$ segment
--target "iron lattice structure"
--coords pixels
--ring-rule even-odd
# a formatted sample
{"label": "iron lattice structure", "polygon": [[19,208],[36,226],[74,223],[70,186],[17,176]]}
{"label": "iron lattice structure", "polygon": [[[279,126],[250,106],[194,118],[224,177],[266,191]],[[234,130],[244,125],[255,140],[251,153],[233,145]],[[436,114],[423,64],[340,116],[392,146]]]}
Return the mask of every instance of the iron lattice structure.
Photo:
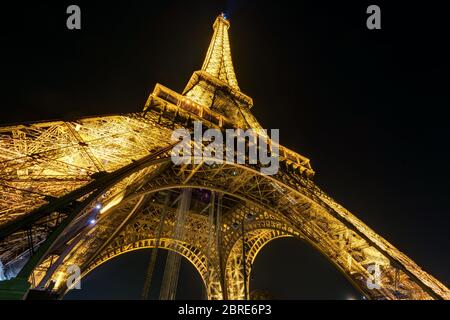
{"label": "iron lattice structure", "polygon": [[[163,248],[183,256],[193,264],[203,279],[209,299],[248,299],[249,276],[255,257],[268,242],[281,237],[295,237],[305,241],[318,250],[333,264],[367,297],[373,299],[450,299],[450,291],[442,284],[326,194],[313,182],[314,172],[307,158],[282,146],[279,150],[280,170],[275,176],[260,175],[260,165],[225,163],[213,165],[201,164],[174,165],[170,158],[172,146],[171,135],[175,128],[192,128],[194,121],[201,121],[204,127],[224,130],[228,128],[262,128],[251,113],[252,99],[240,91],[233,68],[228,35],[229,21],[220,15],[213,24],[214,33],[202,69],[194,73],[181,95],[157,83],[142,112],[83,118],[70,121],[42,122],[0,127],[0,250],[1,268],[0,296],[4,298],[24,298],[29,289],[52,290],[62,297],[67,291],[68,267],[79,265],[83,276],[114,257],[135,250],[146,248]],[[169,270],[166,290],[173,290],[177,261],[172,259],[166,266]],[[380,266],[379,288],[368,289],[367,285],[374,277],[369,266]],[[155,260],[153,256],[149,268],[150,279]]]}

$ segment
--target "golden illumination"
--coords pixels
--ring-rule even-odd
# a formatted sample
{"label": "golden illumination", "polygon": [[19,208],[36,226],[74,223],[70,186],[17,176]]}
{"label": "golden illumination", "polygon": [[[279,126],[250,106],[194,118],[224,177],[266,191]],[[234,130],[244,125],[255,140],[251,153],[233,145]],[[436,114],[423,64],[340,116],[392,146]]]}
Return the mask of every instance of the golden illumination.
{"label": "golden illumination", "polygon": [[[96,181],[107,173],[119,177],[120,170],[133,163],[141,163],[138,168],[104,187],[96,203],[104,203],[94,224],[80,228],[77,234],[54,250],[34,270],[34,287],[42,279],[56,282],[56,290],[61,294],[66,291],[67,268],[72,265],[80,265],[83,276],[114,257],[138,249],[159,247],[179,253],[193,264],[205,283],[209,299],[243,299],[254,259],[265,244],[280,237],[293,237],[303,240],[320,252],[356,287],[367,297],[373,299],[450,299],[450,290],[322,191],[313,181],[314,171],[308,158],[280,145],[280,172],[273,176],[264,176],[252,165],[239,165],[228,163],[210,167],[206,164],[175,166],[167,153],[156,153],[170,146],[173,128],[191,128],[192,121],[201,121],[206,128],[249,128],[262,129],[251,111],[254,101],[240,90],[233,67],[228,32],[231,23],[220,15],[213,24],[214,33],[201,69],[193,74],[182,94],[158,84],[150,95],[142,112],[110,116],[83,118],[71,121],[46,122],[0,127],[0,227],[13,223],[33,210]],[[208,190],[219,199],[201,210],[188,209],[183,233],[175,234],[177,208],[164,203],[160,197],[185,188]],[[27,232],[17,232],[5,239],[0,247],[1,262],[13,261],[27,249]],[[40,222],[42,227],[33,229],[33,238],[43,242],[67,212],[59,207]],[[368,268],[375,265],[381,268],[380,289],[369,290],[365,284],[373,277]],[[82,214],[96,212],[91,206],[78,213],[76,223],[82,223]],[[217,220],[213,226],[207,210],[212,210]],[[87,192],[75,200],[81,201],[91,196]],[[249,213],[255,218],[251,221],[244,222]],[[158,155],[145,162],[139,162],[154,154]],[[249,250],[243,250],[242,242]]]}

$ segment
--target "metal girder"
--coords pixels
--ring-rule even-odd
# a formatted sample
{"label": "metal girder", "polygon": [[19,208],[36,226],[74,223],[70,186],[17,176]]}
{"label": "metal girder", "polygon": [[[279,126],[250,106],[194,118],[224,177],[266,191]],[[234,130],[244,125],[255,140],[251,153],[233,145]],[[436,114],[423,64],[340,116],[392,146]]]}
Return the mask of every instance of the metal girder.
{"label": "metal girder", "polygon": [[[391,270],[400,269],[390,263],[389,257],[381,253],[363,238],[355,227],[350,227],[337,219],[325,209],[298,191],[296,200],[299,205],[288,208],[274,212],[270,208],[275,200],[276,191],[280,188],[289,189],[290,187],[280,184],[279,188],[273,187],[272,197],[261,197],[261,190],[274,183],[271,178],[266,177],[265,185],[258,189],[244,186],[241,193],[227,194],[228,184],[232,186],[235,176],[230,174],[230,169],[223,166],[212,170],[219,170],[213,182],[205,179],[212,169],[205,165],[203,169],[198,169],[188,185],[180,184],[184,179],[184,175],[177,174],[176,167],[168,166],[165,172],[151,181],[122,201],[122,205],[145,194],[156,193],[160,190],[183,188],[195,188],[208,189],[222,192],[229,197],[236,198],[243,204],[231,212],[223,212],[222,217],[222,232],[223,236],[221,249],[228,258],[233,247],[240,238],[239,234],[232,230],[231,226],[234,222],[239,221],[245,213],[251,213],[255,215],[255,221],[248,225],[248,230],[279,230],[280,234],[294,236],[306,240],[319,250],[358,286],[362,286],[371,277],[365,266],[375,263],[383,263],[382,267],[385,272],[385,276],[382,280],[386,288],[384,292],[364,292],[368,297],[372,293],[374,298],[384,297],[395,298],[391,286],[395,286],[390,278]],[[207,248],[207,237],[199,237],[199,230],[207,226],[207,216],[198,215],[204,219],[191,220],[187,225],[186,242],[194,244],[199,248]],[[405,273],[402,279],[404,287],[410,288],[411,298],[417,297],[422,298],[430,297],[426,291],[422,290],[416,279],[410,277]],[[140,221],[139,227],[146,226],[145,231],[141,230],[135,223],[131,238],[137,241],[141,232],[148,235],[149,230],[156,227],[158,219],[155,215],[153,221],[153,226],[147,222]],[[76,251],[72,253],[73,261],[89,256],[84,248],[95,248],[95,243],[87,242]],[[244,167],[234,166],[234,170],[243,170],[256,175],[259,173]],[[310,201],[310,206],[305,210],[304,203]],[[293,211],[296,207],[304,209],[297,212]],[[99,230],[108,235],[108,229]],[[93,238],[104,239],[99,234]],[[279,194],[278,199],[283,199],[284,195]],[[189,170],[185,171],[185,175],[190,175]],[[164,236],[170,238],[170,233]],[[260,184],[265,183],[261,179]]]}
{"label": "metal girder", "polygon": [[[209,299],[245,299],[253,261],[263,246],[274,239],[291,236],[305,241],[321,253],[369,299],[450,299],[450,290],[317,187],[312,180],[314,172],[307,158],[280,145],[280,171],[274,176],[262,176],[260,164],[239,164],[223,162],[215,165],[199,164],[174,165],[169,156],[174,143],[170,138],[174,128],[192,129],[194,121],[201,121],[205,127],[223,130],[228,128],[261,129],[260,125],[250,112],[254,101],[239,90],[232,63],[228,35],[229,22],[221,15],[214,24],[214,34],[202,70],[195,72],[182,95],[158,84],[150,96],[143,112],[84,118],[68,122],[62,121],[35,123],[0,128],[0,259],[5,264],[14,262],[26,252],[32,253],[16,284],[23,289],[23,277],[33,281],[33,286],[43,286],[50,281],[55,284],[53,289],[62,295],[69,289],[65,281],[68,277],[67,267],[79,265],[84,276],[113,257],[135,250],[147,248],[167,249],[182,255],[191,262],[202,277]],[[168,207],[163,204],[166,195],[178,198],[185,188],[199,193],[186,207],[184,221],[177,230],[176,200]],[[365,283],[373,278],[367,267],[379,265],[381,272],[379,289],[369,289]],[[0,294],[6,292],[11,283],[2,286],[0,281]],[[95,216],[95,224],[87,227],[86,221]],[[208,195],[218,199],[205,202],[202,197]],[[247,215],[254,217],[251,222],[242,223]],[[24,295],[12,288],[15,297]]]}

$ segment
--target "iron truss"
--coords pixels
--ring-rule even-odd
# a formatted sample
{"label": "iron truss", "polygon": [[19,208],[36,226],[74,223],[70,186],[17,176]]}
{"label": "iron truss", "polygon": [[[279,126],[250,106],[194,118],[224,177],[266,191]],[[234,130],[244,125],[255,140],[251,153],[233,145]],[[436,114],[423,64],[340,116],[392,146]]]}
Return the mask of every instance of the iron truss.
{"label": "iron truss", "polygon": [[[66,283],[71,265],[80,265],[83,277],[112,258],[131,251],[147,248],[163,248],[182,255],[191,262],[202,277],[209,299],[246,299],[249,286],[249,276],[256,256],[267,243],[281,237],[295,237],[310,244],[335,265],[362,294],[371,299],[450,299],[450,290],[322,191],[313,181],[314,172],[307,158],[280,145],[280,171],[274,176],[260,175],[261,165],[227,163],[174,165],[170,158],[172,147],[171,134],[175,128],[193,128],[193,121],[201,121],[206,128],[262,128],[249,111],[253,104],[252,99],[240,92],[232,65],[228,37],[229,22],[221,15],[214,24],[214,34],[203,68],[194,74],[182,95],[158,84],[146,103],[144,112],[84,118],[72,121],[43,122],[0,127],[0,258],[5,276],[9,273],[29,283],[32,288],[57,292],[62,297],[69,289]],[[180,230],[180,200],[185,189],[192,190],[192,200],[185,210],[185,218]],[[374,281],[370,266],[377,266],[380,270],[379,288],[368,289],[367,283]]]}

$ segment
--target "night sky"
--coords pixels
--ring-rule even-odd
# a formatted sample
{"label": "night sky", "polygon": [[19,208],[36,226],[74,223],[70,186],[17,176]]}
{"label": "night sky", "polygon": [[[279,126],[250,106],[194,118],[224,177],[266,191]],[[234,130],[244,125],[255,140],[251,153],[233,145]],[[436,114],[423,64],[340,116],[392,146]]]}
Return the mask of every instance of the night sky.
{"label": "night sky", "polygon": [[[241,90],[254,99],[253,112],[264,128],[279,128],[281,143],[311,159],[318,185],[372,228],[446,285],[450,285],[450,211],[448,203],[450,188],[449,116],[450,92],[449,8],[440,1],[430,1],[414,4],[410,1],[398,1],[394,4],[381,1],[297,1],[297,8],[292,7],[292,1],[148,1],[71,1],[22,3],[9,7],[3,6],[0,30],[2,42],[0,124],[38,120],[71,119],[81,116],[121,113],[140,111],[157,81],[180,93],[193,72],[201,67],[212,33],[212,22],[224,10],[231,22],[230,36],[234,65]],[[252,275],[251,289],[267,290],[277,298],[324,298],[331,299],[362,298],[322,256],[300,241],[292,239],[280,239],[269,244],[257,258]],[[97,269],[83,281],[83,289],[68,296],[74,298],[139,298],[145,267],[150,255],[147,250],[124,255]],[[183,263],[178,298],[202,298],[199,276],[188,263]],[[82,31],[69,31],[66,27],[66,7],[71,4],[79,4],[82,11]],[[366,29],[366,7],[371,4],[380,5],[382,14],[382,30]]]}

